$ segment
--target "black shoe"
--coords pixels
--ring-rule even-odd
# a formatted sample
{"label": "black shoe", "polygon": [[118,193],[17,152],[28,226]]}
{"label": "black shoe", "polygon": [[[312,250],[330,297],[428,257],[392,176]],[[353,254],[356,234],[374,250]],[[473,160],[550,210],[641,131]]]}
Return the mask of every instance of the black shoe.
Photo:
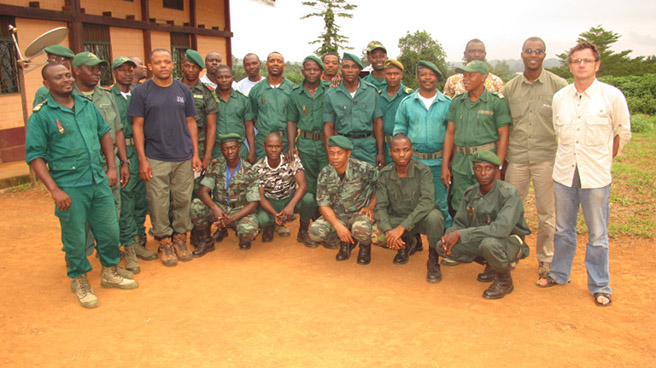
{"label": "black shoe", "polygon": [[355,244],[341,242],[340,245],[340,249],[337,255],[336,256],[336,260],[339,261],[344,261],[349,259],[350,258],[352,249],[355,247]]}
{"label": "black shoe", "polygon": [[493,284],[483,293],[483,297],[487,299],[501,299],[506,295],[512,292],[514,288],[512,279],[509,270],[504,272],[497,272],[495,276],[495,280]]}
{"label": "black shoe", "polygon": [[221,229],[216,231],[212,236],[212,240],[215,242],[221,242],[228,234],[227,228],[223,228]]}
{"label": "black shoe", "polygon": [[423,244],[420,232],[415,234],[417,244],[415,250],[417,252],[419,252],[423,251]]}
{"label": "black shoe", "polygon": [[435,248],[429,247],[429,258],[427,262],[427,274],[426,281],[430,283],[437,283],[442,280],[442,276],[440,267],[439,262],[439,256]]}
{"label": "black shoe", "polygon": [[315,248],[319,246],[319,243],[315,242],[310,238],[308,230],[309,228],[309,222],[300,221],[299,229],[298,231],[297,238],[297,242],[302,243],[307,247],[311,248]]}
{"label": "black shoe", "polygon": [[274,225],[270,225],[272,226],[267,227],[263,230],[262,237],[262,241],[263,243],[267,242],[271,242],[273,241],[274,231]]}
{"label": "black shoe", "polygon": [[195,259],[203,256],[209,252],[215,251],[215,246],[211,236],[211,229],[209,225],[204,227],[194,227],[194,230],[192,230],[192,234],[196,231],[196,237],[197,243],[196,248],[192,251],[192,255]]}
{"label": "black shoe", "polygon": [[198,247],[200,243],[200,233],[197,227],[195,225],[194,227],[191,231],[190,236],[190,244],[194,246],[194,247]]}
{"label": "black shoe", "polygon": [[325,241],[320,243],[322,244],[324,248],[329,249],[337,249],[338,247],[338,241]]}
{"label": "black shoe", "polygon": [[485,283],[494,281],[495,277],[495,272],[489,264],[486,264],[483,272],[478,274],[477,279],[477,281]]}
{"label": "black shoe", "polygon": [[370,263],[371,259],[371,245],[366,245],[360,244],[359,247],[359,251],[357,259],[357,263],[361,265],[367,265]]}
{"label": "black shoe", "polygon": [[242,250],[249,250],[251,247],[251,241],[240,238],[239,241],[239,249]]}
{"label": "black shoe", "polygon": [[415,235],[406,236],[402,237],[403,241],[406,243],[405,248],[398,251],[393,261],[394,264],[400,264],[398,265],[406,264],[408,261],[410,256],[416,252],[416,247],[417,241]]}

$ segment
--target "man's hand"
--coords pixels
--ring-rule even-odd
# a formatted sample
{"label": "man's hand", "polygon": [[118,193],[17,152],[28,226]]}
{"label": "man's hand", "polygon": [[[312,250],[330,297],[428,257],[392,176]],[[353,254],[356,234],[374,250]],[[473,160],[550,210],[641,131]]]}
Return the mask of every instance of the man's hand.
{"label": "man's hand", "polygon": [[58,209],[61,210],[65,210],[69,208],[72,202],[72,201],[68,194],[59,188],[57,188],[51,192],[51,194],[55,202]]}
{"label": "man's hand", "polygon": [[108,168],[108,170],[106,172],[109,182],[109,186],[112,187],[117,184],[118,180],[116,169],[115,167],[113,168]]}
{"label": "man's hand", "polygon": [[226,215],[224,211],[219,207],[215,205],[215,206],[212,207],[212,211],[214,216],[214,222],[218,227],[220,229],[226,227],[225,219]]}
{"label": "man's hand", "polygon": [[206,170],[209,166],[211,162],[212,158],[212,156],[210,155],[205,155],[205,156],[202,161],[202,170]]}
{"label": "man's hand", "polygon": [[328,86],[332,88],[337,87],[341,84],[341,78],[336,75],[331,81],[331,84]]}
{"label": "man's hand", "polygon": [[335,228],[336,231],[339,238],[342,242],[351,244],[355,243],[354,238],[353,240],[352,234],[348,228],[340,223]]}
{"label": "man's hand", "polygon": [[441,238],[441,243],[440,245],[444,251],[445,256],[446,255],[450,255],[452,249],[459,240],[460,238],[460,234],[459,230],[449,233],[445,235]]}
{"label": "man's hand", "polygon": [[376,157],[376,167],[379,169],[385,166],[386,162],[385,156],[384,153],[378,153]]}
{"label": "man's hand", "polygon": [[399,225],[395,228],[391,230],[385,231],[385,237],[388,248],[395,250],[405,249],[405,242],[401,238],[405,230],[406,229]]}
{"label": "man's hand", "polygon": [[447,189],[449,189],[451,184],[451,177],[452,177],[450,169],[445,165],[443,165],[441,171],[441,180],[444,185]]}
{"label": "man's hand", "polygon": [[193,155],[192,160],[192,167],[194,172],[201,172],[203,167],[203,164],[197,155]]}
{"label": "man's hand", "polygon": [[282,211],[277,214],[276,215],[275,219],[275,223],[280,226],[292,219],[293,215],[294,208],[288,205],[282,210]]}
{"label": "man's hand", "polygon": [[294,162],[298,154],[298,152],[294,147],[293,151],[292,149],[288,150],[285,154],[285,162],[288,164],[290,164]]}
{"label": "man's hand", "polygon": [[250,164],[254,164],[256,161],[256,153],[254,147],[253,149],[252,147],[247,156],[247,160]]}
{"label": "man's hand", "polygon": [[368,207],[363,207],[359,212],[360,215],[364,215],[368,217],[371,221],[375,221],[374,220],[373,210],[372,209]]}
{"label": "man's hand", "polygon": [[142,179],[146,182],[149,182],[151,177],[152,177],[152,168],[150,164],[147,160],[143,160],[142,162],[140,159],[139,166],[139,174]]}
{"label": "man's hand", "polygon": [[129,164],[122,164],[120,170],[120,175],[121,179],[120,180],[121,184],[121,188],[123,188],[128,184],[130,177],[130,175]]}

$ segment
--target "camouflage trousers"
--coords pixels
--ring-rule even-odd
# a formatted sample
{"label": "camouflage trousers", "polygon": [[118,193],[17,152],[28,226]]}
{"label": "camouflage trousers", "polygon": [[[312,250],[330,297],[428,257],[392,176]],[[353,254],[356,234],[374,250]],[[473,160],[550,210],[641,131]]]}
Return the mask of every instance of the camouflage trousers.
{"label": "camouflage trousers", "polygon": [[[410,233],[413,234],[423,234],[427,236],[429,242],[429,246],[435,248],[437,247],[444,233],[445,223],[444,219],[439,209],[433,209],[429,214],[413,226],[411,230],[406,230],[404,234]],[[378,226],[377,222],[372,228],[371,237],[372,244],[378,246],[387,247],[386,243],[385,234]],[[389,215],[390,224],[394,229],[405,220],[405,217]]]}
{"label": "camouflage trousers", "polygon": [[[463,263],[470,263],[479,257],[483,257],[492,268],[497,272],[503,272],[509,270],[511,263],[529,256],[529,249],[525,242],[518,235],[512,235],[504,238],[488,237],[478,241],[466,242],[458,241],[452,249],[448,258]],[[443,249],[439,246],[437,249],[439,255],[444,257]]]}
{"label": "camouflage trousers", "polygon": [[[227,226],[236,231],[238,238],[250,241],[254,240],[258,233],[258,223],[255,213],[251,213],[232,223]],[[214,215],[211,209],[204,204],[200,199],[196,198],[191,202],[191,216],[194,226],[201,225],[211,225],[214,221]],[[223,204],[217,203],[218,206],[225,212],[232,215],[240,211],[242,207],[234,208],[230,208]]]}
{"label": "camouflage trousers", "polygon": [[[351,232],[355,241],[359,242],[362,245],[367,245],[371,244],[371,234],[373,222],[367,216],[356,213],[350,214],[337,214],[337,220],[348,228]],[[321,216],[311,224],[309,231],[309,235],[312,240],[316,242],[337,243],[340,241],[335,229],[330,223]]]}

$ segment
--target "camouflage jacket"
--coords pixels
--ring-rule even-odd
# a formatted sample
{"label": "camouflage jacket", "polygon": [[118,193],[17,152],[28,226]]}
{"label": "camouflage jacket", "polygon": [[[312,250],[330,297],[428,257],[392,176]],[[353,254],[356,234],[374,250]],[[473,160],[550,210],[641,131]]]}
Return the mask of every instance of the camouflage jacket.
{"label": "camouflage jacket", "polygon": [[320,172],[318,176],[317,191],[316,199],[319,206],[329,206],[337,214],[352,214],[357,212],[368,205],[376,189],[376,185],[378,178],[378,172],[374,167],[367,163],[351,158],[349,162],[343,179],[341,179],[333,166],[329,165],[324,167]]}
{"label": "camouflage jacket", "polygon": [[226,188],[227,181],[226,176],[227,163],[222,157],[212,161],[206,172],[200,184],[211,189],[212,193],[212,200],[217,203],[234,208],[240,208],[244,206],[249,202],[259,201],[260,199],[257,174],[248,162],[241,160],[240,166],[230,181],[229,188]]}

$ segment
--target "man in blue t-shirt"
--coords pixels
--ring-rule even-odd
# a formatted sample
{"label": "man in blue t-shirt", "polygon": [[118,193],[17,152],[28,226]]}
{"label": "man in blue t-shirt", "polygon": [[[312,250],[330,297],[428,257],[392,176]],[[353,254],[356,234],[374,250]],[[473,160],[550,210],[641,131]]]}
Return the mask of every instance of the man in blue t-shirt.
{"label": "man in blue t-shirt", "polygon": [[[198,155],[197,138],[197,126],[194,118],[196,111],[192,94],[189,88],[172,78],[172,72],[174,65],[170,51],[163,49],[156,49],[151,54],[151,62],[148,66],[154,76],[134,89],[127,115],[133,117],[133,137],[139,160],[139,175],[146,183],[146,195],[149,205],[151,221],[155,238],[160,243],[159,252],[162,263],[166,266],[176,266],[178,258],[182,261],[191,260],[192,256],[186,246],[186,233],[193,228],[190,216],[190,206],[194,176],[193,171],[200,172],[202,165]],[[168,216],[171,209],[173,216]]]}

